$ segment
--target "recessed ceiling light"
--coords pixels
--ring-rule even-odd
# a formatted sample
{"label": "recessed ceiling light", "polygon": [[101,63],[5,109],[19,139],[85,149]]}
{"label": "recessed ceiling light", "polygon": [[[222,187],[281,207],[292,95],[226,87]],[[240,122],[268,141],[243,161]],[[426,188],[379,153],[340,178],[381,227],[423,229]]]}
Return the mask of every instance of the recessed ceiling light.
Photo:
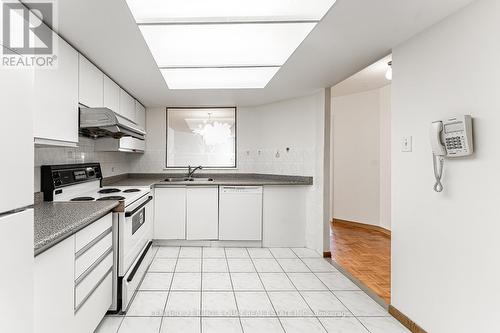
{"label": "recessed ceiling light", "polygon": [[263,88],[298,47],[336,1],[333,0],[189,0],[127,0],[130,9],[143,35],[148,46],[170,89],[220,89]]}
{"label": "recessed ceiling light", "polygon": [[278,67],[251,67],[249,68],[188,68],[160,69],[163,75],[167,84],[170,89],[247,89],[264,88],[280,68]]}

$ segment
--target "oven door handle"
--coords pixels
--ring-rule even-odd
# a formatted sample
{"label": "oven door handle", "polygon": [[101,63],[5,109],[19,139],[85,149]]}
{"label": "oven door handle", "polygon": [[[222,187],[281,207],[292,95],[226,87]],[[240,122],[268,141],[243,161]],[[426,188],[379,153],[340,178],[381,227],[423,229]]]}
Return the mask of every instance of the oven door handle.
{"label": "oven door handle", "polygon": [[153,196],[149,196],[147,200],[133,210],[125,213],[125,217],[129,217],[133,215],[138,211],[140,210],[148,203],[153,199]]}

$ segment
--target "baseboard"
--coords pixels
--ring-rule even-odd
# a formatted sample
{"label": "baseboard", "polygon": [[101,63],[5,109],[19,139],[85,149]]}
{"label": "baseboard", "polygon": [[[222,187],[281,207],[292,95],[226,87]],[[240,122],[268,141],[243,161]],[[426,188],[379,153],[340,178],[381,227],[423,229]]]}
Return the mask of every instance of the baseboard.
{"label": "baseboard", "polygon": [[396,319],[404,326],[409,330],[414,333],[427,333],[427,332],[405,315],[393,306],[389,304],[389,313]]}
{"label": "baseboard", "polygon": [[362,223],[345,220],[337,219],[333,219],[332,222],[334,224],[350,227],[362,228],[364,229],[377,231],[390,238],[391,236],[391,231],[387,229],[381,227]]}

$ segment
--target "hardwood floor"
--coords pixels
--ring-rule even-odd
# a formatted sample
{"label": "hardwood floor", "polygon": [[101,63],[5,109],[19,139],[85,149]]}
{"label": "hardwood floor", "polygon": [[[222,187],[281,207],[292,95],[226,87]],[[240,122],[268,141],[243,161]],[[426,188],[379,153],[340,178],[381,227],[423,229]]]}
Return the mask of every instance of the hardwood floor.
{"label": "hardwood floor", "polygon": [[363,283],[375,293],[390,304],[390,289],[391,283],[390,279],[391,251],[391,247],[390,236],[386,235],[379,231],[366,229],[354,226],[342,225],[331,223],[331,248],[332,260],[334,260],[351,274]]}

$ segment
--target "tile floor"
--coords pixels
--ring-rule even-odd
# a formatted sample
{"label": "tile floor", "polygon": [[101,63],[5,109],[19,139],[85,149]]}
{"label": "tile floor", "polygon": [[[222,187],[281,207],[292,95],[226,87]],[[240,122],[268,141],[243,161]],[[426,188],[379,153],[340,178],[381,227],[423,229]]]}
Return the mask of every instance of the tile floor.
{"label": "tile floor", "polygon": [[155,257],[130,307],[125,316],[106,316],[97,329],[97,333],[168,333],[172,332],[193,333],[271,333],[275,332],[286,333],[318,332],[327,333],[398,333],[409,332],[381,307],[327,261],[311,250],[303,248],[214,248],[189,247],[157,247]]}

